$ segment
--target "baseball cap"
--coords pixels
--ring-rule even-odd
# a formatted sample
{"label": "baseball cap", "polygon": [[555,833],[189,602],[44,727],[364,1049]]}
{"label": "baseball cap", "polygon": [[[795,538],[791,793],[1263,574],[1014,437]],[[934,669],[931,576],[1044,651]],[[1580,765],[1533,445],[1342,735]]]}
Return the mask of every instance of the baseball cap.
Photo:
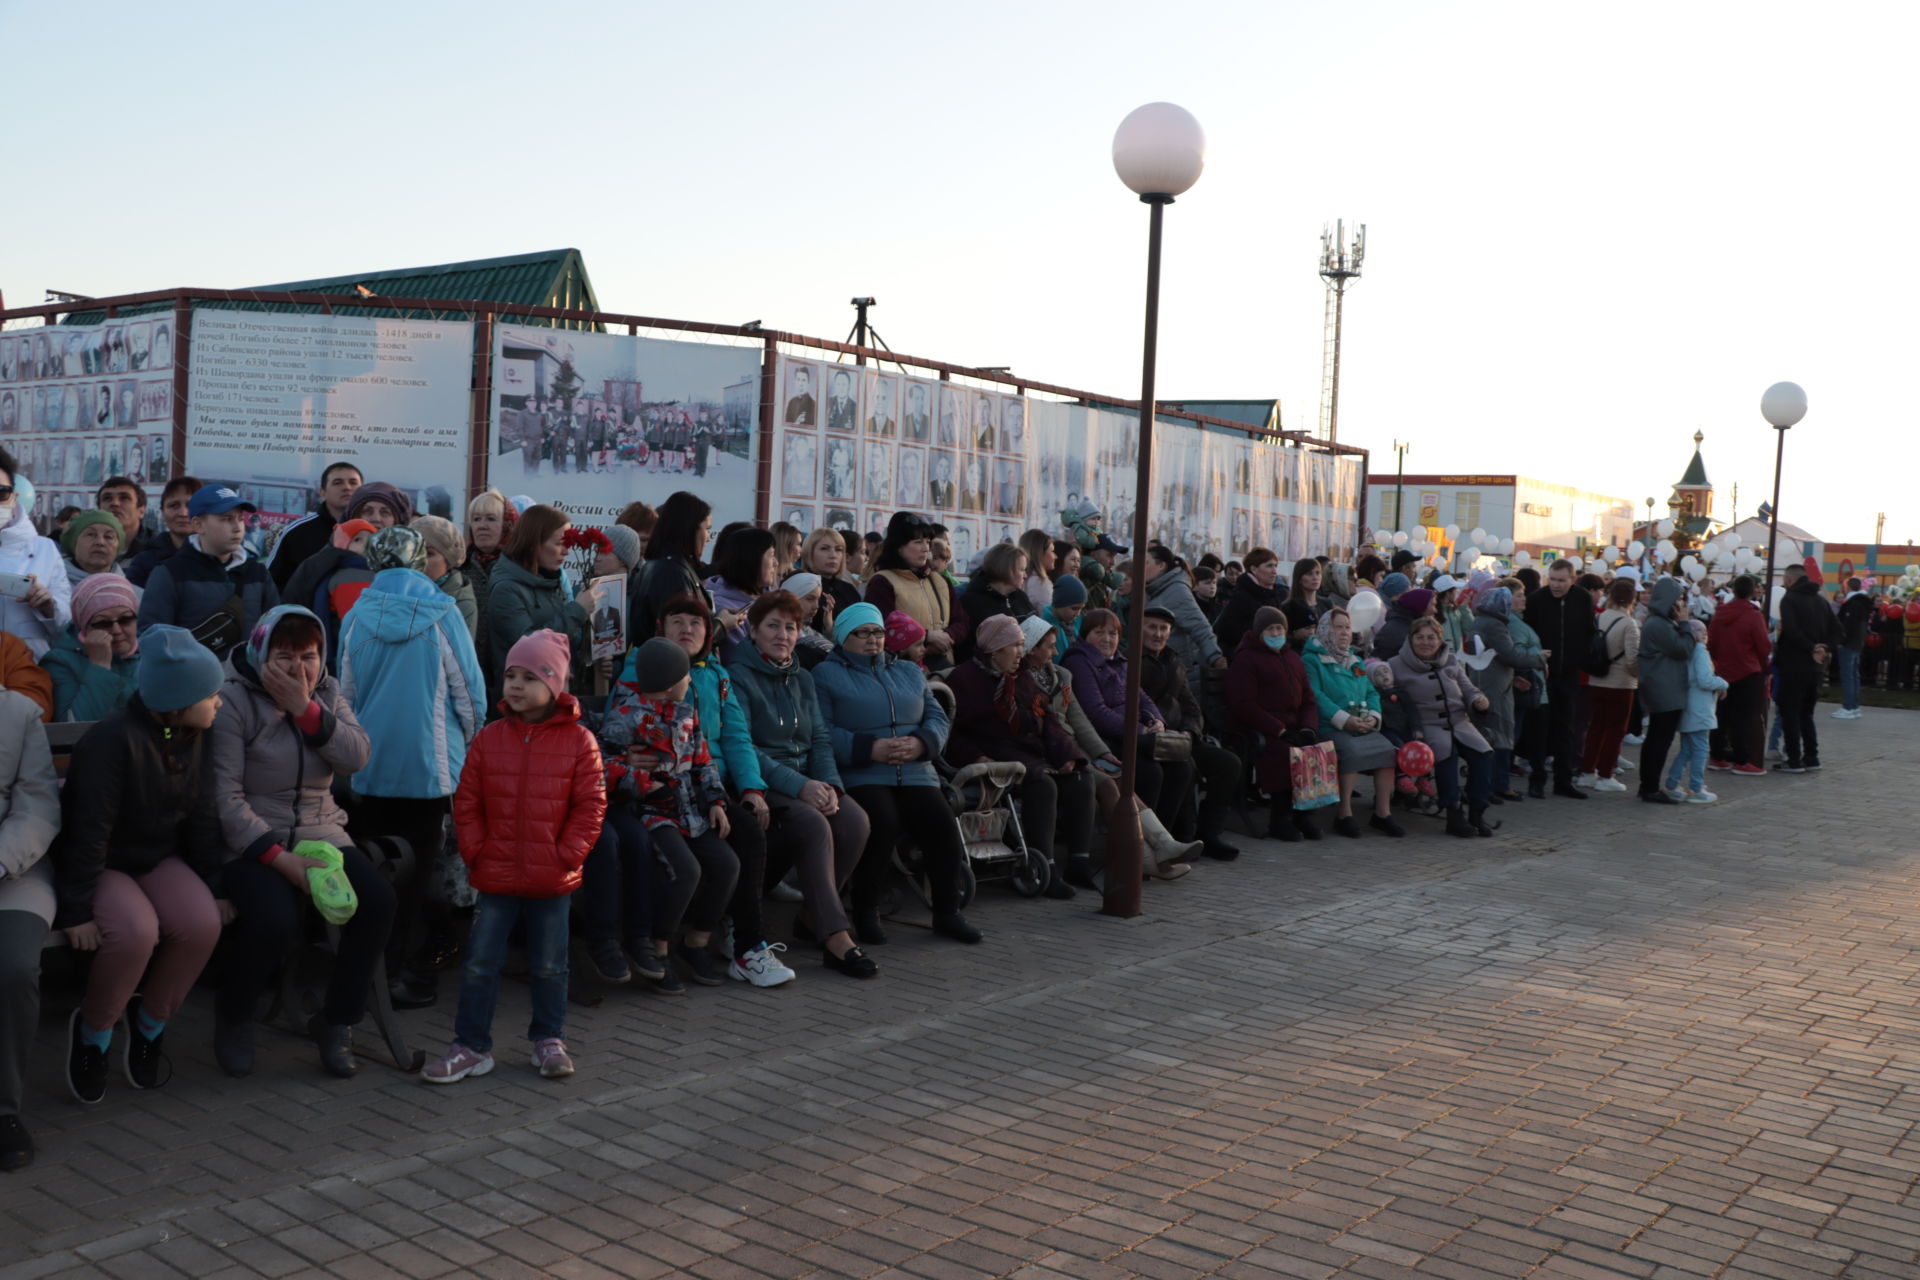
{"label": "baseball cap", "polygon": [[238,509],[252,512],[258,510],[254,505],[244,500],[230,487],[215,484],[204,486],[195,492],[190,501],[188,514],[190,518],[232,511]]}

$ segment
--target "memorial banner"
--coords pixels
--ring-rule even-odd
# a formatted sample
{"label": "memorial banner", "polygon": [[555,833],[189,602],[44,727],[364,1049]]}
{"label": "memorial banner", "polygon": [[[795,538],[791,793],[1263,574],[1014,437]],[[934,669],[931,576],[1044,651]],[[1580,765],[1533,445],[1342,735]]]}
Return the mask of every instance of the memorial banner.
{"label": "memorial banner", "polygon": [[201,308],[193,313],[185,467],[206,482],[226,482],[259,508],[262,525],[281,523],[309,509],[323,468],[333,461],[353,461],[367,481],[386,481],[411,494],[418,512],[464,520],[473,335],[471,323],[345,315],[287,314]]}
{"label": "memorial banner", "polygon": [[[714,526],[755,518],[761,348],[506,325],[499,329],[494,357],[494,399],[488,453],[493,486],[562,508],[582,524],[607,525],[633,500],[657,505],[679,488],[693,490],[712,503]],[[811,421],[813,399],[809,388],[804,411]]]}
{"label": "memorial banner", "polygon": [[62,325],[0,331],[0,444],[12,453],[36,490],[34,514],[44,522],[66,505],[93,508],[99,483],[113,476],[128,476],[151,490],[169,477],[171,460],[173,361],[171,312],[86,326]]}

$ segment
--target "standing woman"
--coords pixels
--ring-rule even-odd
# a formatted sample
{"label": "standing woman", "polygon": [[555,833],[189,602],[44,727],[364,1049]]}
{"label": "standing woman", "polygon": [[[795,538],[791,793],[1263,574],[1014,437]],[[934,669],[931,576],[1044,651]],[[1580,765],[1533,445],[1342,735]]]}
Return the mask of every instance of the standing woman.
{"label": "standing woman", "polygon": [[1023,587],[1026,596],[1034,609],[1043,609],[1051,603],[1053,578],[1056,562],[1055,541],[1042,529],[1028,529],[1019,540],[1018,547],[1025,554],[1029,572]]}
{"label": "standing woman", "polygon": [[[677,491],[662,504],[639,566],[630,574],[628,586],[629,639],[633,644],[657,634],[666,603],[680,595],[703,595],[701,560],[712,532],[711,506],[688,491]],[[739,619],[731,615],[716,619],[723,631],[738,625]]]}
{"label": "standing woman", "polygon": [[1310,611],[1317,621],[1329,608],[1329,602],[1322,597],[1323,570],[1317,558],[1309,557],[1297,561],[1288,587],[1288,598],[1299,602]]}
{"label": "standing woman", "polygon": [[930,760],[943,749],[949,730],[949,716],[928,690],[925,675],[917,665],[888,655],[883,620],[876,607],[861,601],[839,617],[835,625],[836,650],[812,673],[820,709],[832,740],[835,759],[849,794],[869,816],[870,835],[852,883],[854,932],[863,945],[881,945],[887,940],[879,919],[879,901],[892,867],[892,853],[902,834],[909,834],[924,852],[931,894],[933,932],[970,944],[983,937],[961,914],[958,889],[965,854],[958,829]]}
{"label": "standing woman", "polygon": [[904,613],[926,630],[927,666],[936,671],[952,667],[956,645],[966,642],[972,627],[963,609],[959,608],[947,578],[934,571],[931,563],[933,528],[915,515],[904,511],[896,513],[890,520],[866,588],[865,599],[879,610],[883,618],[896,611]]}
{"label": "standing woman", "polygon": [[[1008,616],[1017,624],[1037,612],[1021,585],[1027,581],[1028,554],[1012,543],[1003,542],[994,545],[984,553],[978,567],[971,575],[960,601],[960,609],[975,630],[989,617]],[[971,639],[957,643],[955,650],[956,659],[972,656]]]}
{"label": "standing woman", "polygon": [[569,598],[561,571],[567,552],[562,539],[571,525],[569,518],[553,507],[535,504],[519,516],[502,559],[493,568],[482,625],[489,660],[484,668],[489,707],[498,704],[508,650],[521,638],[540,630],[551,630],[566,637],[576,664],[591,651],[588,616],[580,605]]}
{"label": "standing woman", "polygon": [[[491,572],[501,557],[519,512],[500,490],[489,488],[475,497],[468,506],[466,531],[467,551],[460,568],[474,593],[477,614],[484,615],[489,593]],[[488,665],[483,651],[480,656],[483,668]],[[476,631],[476,641],[483,634]]]}
{"label": "standing woman", "polygon": [[40,535],[32,521],[33,489],[26,477],[17,474],[17,462],[4,448],[0,448],[0,570],[32,579],[21,596],[0,595],[0,629],[18,635],[38,661],[69,624],[71,588],[57,543]]}
{"label": "standing woman", "polygon": [[19,693],[0,691],[0,1173],[29,1166],[35,1153],[32,1141],[20,1119],[28,1054],[35,1037],[40,1010],[40,956],[55,910],[52,869],[45,857],[60,828],[59,786],[38,705]]}
{"label": "standing woman", "polygon": [[[1167,547],[1156,545],[1148,548],[1145,570],[1146,596],[1143,608],[1158,607],[1169,611],[1175,620],[1168,644],[1184,667],[1187,683],[1195,698],[1209,704],[1210,711],[1217,706],[1217,699],[1208,697],[1207,672],[1224,672],[1228,662],[1211,624],[1195,597],[1191,575],[1186,564]],[[1201,726],[1188,726],[1197,738],[1205,731]]]}
{"label": "standing woman", "polygon": [[758,597],[749,612],[749,643],[741,647],[739,660],[730,667],[747,718],[777,830],[769,842],[768,881],[782,879],[787,865],[798,863],[802,895],[801,921],[821,943],[826,964],[852,978],[876,977],[879,968],[854,941],[840,895],[854,873],[870,836],[869,820],[856,801],[847,796],[835,760],[829,728],[820,710],[812,677],[793,656],[804,619],[801,604],[789,591],[773,590]]}
{"label": "standing woman", "polygon": [[1476,596],[1473,623],[1467,642],[1483,654],[1491,653],[1491,661],[1468,674],[1490,703],[1480,725],[1493,754],[1493,799],[1502,802],[1519,802],[1523,796],[1511,786],[1513,754],[1519,743],[1528,711],[1538,702],[1538,684],[1543,680],[1545,663],[1536,645],[1530,650],[1523,648],[1515,634],[1517,608],[1524,609],[1525,589],[1514,590],[1517,580],[1509,580]]}
{"label": "standing woman", "polygon": [[[1390,664],[1399,690],[1419,714],[1421,738],[1432,748],[1439,804],[1447,811],[1447,831],[1454,836],[1491,836],[1492,830],[1484,820],[1493,784],[1493,758],[1489,744],[1472,721],[1473,713],[1487,711],[1491,700],[1470,682],[1464,669],[1446,645],[1442,623],[1424,616],[1411,625],[1406,645]],[[1460,773],[1463,760],[1468,772],[1467,803],[1463,812],[1460,802]]]}
{"label": "standing woman", "polygon": [[1648,726],[1640,757],[1639,800],[1660,805],[1678,803],[1661,788],[1667,761],[1685,707],[1690,678],[1692,651],[1696,643],[1689,628],[1682,584],[1677,578],[1663,577],[1652,588],[1648,603],[1648,617],[1641,631],[1639,657],[1641,703],[1648,715]]}
{"label": "standing woman", "polygon": [[1390,837],[1404,837],[1405,831],[1390,815],[1395,779],[1396,746],[1380,732],[1383,720],[1378,692],[1365,672],[1363,662],[1352,649],[1351,619],[1345,609],[1329,608],[1320,616],[1315,637],[1307,642],[1304,661],[1320,715],[1322,739],[1335,742],[1341,786],[1337,818],[1332,826],[1336,833],[1355,839],[1361,834],[1352,812],[1353,790],[1361,773],[1372,774],[1374,784],[1374,812],[1369,824]]}
{"label": "standing woman", "polygon": [[1614,777],[1638,685],[1640,628],[1633,616],[1638,584],[1630,578],[1617,578],[1606,589],[1607,606],[1595,624],[1605,641],[1610,665],[1604,674],[1587,673],[1591,712],[1584,741],[1581,774],[1575,785],[1602,792],[1624,792],[1627,788]]}
{"label": "standing woman", "polygon": [[158,623],[145,631],[136,697],[89,728],[73,751],[69,778],[61,791],[62,831],[53,856],[58,906],[55,922],[77,951],[97,952],[82,1002],[68,1021],[66,1076],[69,1088],[83,1104],[104,1097],[112,1036],[124,1013],[127,1027],[123,1069],[134,1089],[159,1088],[170,1078],[161,1044],[166,1025],[202,971],[234,907],[216,900],[208,885],[217,872],[224,843],[215,811],[207,732],[215,723],[224,673],[219,659],[183,628]]}

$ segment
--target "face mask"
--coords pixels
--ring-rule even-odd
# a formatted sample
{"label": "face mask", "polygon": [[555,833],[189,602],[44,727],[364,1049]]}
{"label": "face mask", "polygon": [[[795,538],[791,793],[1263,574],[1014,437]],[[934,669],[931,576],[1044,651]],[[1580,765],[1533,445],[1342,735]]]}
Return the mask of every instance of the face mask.
{"label": "face mask", "polygon": [[1271,650],[1279,651],[1285,649],[1289,643],[1287,637],[1283,636],[1264,635],[1262,639],[1264,644]]}

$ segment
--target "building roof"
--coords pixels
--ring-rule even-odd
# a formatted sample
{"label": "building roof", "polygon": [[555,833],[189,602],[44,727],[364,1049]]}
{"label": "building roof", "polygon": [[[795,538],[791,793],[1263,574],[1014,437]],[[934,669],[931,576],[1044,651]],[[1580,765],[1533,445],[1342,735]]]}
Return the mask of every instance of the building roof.
{"label": "building roof", "polygon": [[1204,400],[1159,401],[1167,409],[1196,413],[1246,424],[1254,428],[1277,432],[1281,430],[1281,405],[1279,399],[1231,400],[1211,399]]}
{"label": "building roof", "polygon": [[1676,488],[1712,489],[1711,483],[1708,478],[1701,450],[1705,434],[1697,430],[1694,436],[1696,448],[1686,469]]}

